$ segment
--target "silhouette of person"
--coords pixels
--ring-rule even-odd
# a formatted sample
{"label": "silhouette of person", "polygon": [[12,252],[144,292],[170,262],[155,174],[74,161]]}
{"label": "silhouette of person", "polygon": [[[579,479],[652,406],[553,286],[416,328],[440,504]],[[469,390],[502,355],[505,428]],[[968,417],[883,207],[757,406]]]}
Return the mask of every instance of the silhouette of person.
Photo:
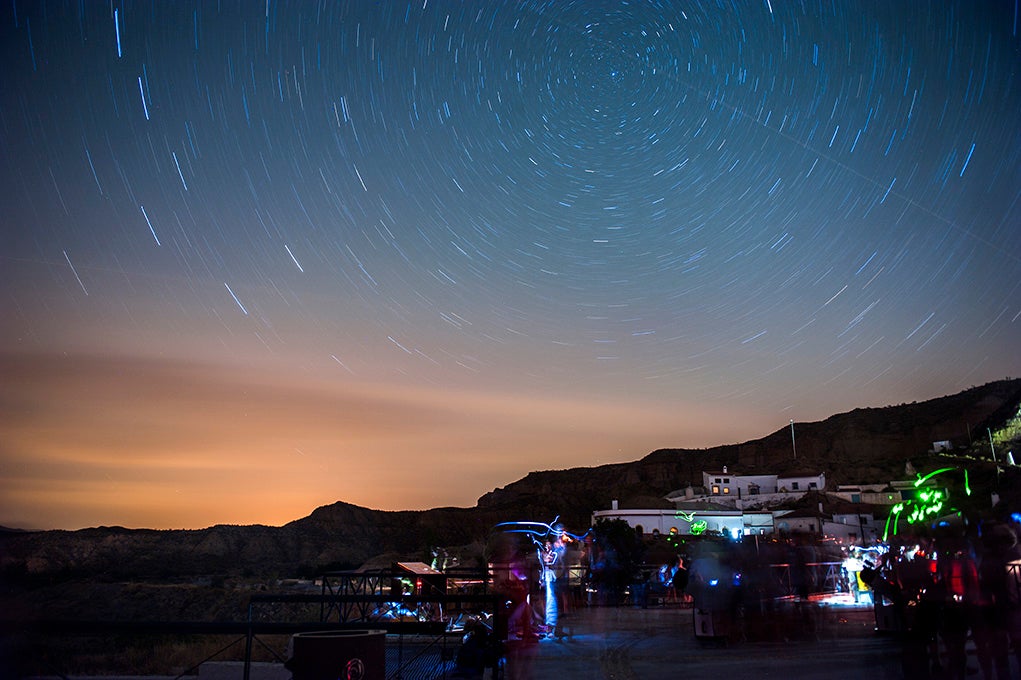
{"label": "silhouette of person", "polygon": [[671,580],[671,587],[678,600],[682,602],[686,601],[688,596],[686,592],[689,580],[689,574],[682,557],[678,557],[677,561],[677,565]]}

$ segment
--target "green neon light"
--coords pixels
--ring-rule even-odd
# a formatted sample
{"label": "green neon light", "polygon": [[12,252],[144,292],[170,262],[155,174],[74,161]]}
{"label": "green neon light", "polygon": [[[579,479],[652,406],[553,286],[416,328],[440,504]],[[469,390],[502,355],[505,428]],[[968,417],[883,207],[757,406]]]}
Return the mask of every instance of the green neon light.
{"label": "green neon light", "polygon": [[708,525],[706,520],[701,520],[691,523],[689,530],[692,535],[700,535],[706,531]]}
{"label": "green neon light", "polygon": [[947,468],[940,469],[930,473],[924,477],[919,477],[914,484],[916,488],[920,486],[925,482],[931,478],[935,476],[944,472],[952,471],[956,468],[949,467]]}
{"label": "green neon light", "polygon": [[889,538],[890,532],[890,524],[893,517],[892,513],[888,517],[885,524],[882,541],[886,542]]}
{"label": "green neon light", "polygon": [[[924,476],[919,475],[913,486],[918,490],[916,499],[898,503],[892,506],[884,528],[883,537],[884,541],[888,540],[890,536],[898,533],[900,520],[903,515],[908,524],[913,524],[929,520],[939,516],[946,511],[960,513],[953,508],[948,507],[949,496],[943,489],[919,488],[928,481],[941,474],[957,470],[957,468],[948,467],[936,470]],[[967,495],[971,495],[971,489],[967,470],[963,470],[965,491]]]}
{"label": "green neon light", "polygon": [[890,535],[890,525],[891,521],[894,522],[893,534],[896,534],[898,529],[899,517],[905,508],[905,503],[901,502],[896,504],[891,508],[890,515],[888,516],[884,530],[883,540],[887,541]]}

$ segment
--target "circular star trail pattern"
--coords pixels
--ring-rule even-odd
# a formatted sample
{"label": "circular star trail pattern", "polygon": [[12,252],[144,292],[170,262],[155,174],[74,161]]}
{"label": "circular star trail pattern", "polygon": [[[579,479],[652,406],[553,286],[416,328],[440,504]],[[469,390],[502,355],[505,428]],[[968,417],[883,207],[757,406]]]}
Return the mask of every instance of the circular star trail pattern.
{"label": "circular star trail pattern", "polygon": [[3,8],[2,171],[5,348],[238,357],[288,362],[337,380],[392,380],[493,389],[588,390],[613,397],[718,401],[776,414],[821,417],[830,409],[930,397],[1017,372],[1020,352],[1021,157],[1018,9],[1017,2],[505,2],[9,3]]}

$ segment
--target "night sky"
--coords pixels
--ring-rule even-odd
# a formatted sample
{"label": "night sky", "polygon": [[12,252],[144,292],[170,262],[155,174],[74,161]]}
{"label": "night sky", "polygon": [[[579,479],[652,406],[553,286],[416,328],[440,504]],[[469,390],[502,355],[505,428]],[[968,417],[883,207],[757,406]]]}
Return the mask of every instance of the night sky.
{"label": "night sky", "polygon": [[95,526],[201,527],[220,522],[282,524],[338,499],[383,510],[474,504],[479,495],[534,471],[634,460],[657,448],[734,443],[847,410],[928,399],[1021,373],[1021,46],[1018,0],[924,2],[646,1],[158,2],[4,3],[0,16],[0,524],[31,528]]}

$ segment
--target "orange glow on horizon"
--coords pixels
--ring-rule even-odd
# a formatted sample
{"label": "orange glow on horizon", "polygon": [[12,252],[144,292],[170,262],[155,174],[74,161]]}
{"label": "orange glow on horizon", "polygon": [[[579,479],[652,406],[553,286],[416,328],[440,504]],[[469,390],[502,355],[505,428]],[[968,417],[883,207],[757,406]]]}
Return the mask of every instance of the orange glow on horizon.
{"label": "orange glow on horizon", "polygon": [[243,369],[202,370],[198,365],[167,360],[111,360],[98,357],[16,357],[5,360],[5,399],[23,407],[0,420],[0,437],[5,443],[0,522],[26,528],[80,528],[102,524],[143,528],[200,528],[219,523],[279,525],[307,515],[316,507],[342,501],[386,511],[447,506],[473,507],[478,497],[534,471],[634,460],[677,439],[677,431],[712,431],[711,422],[725,422],[726,415],[694,407],[679,415],[675,406],[557,394],[512,394],[410,385],[338,383],[266,369],[255,377]]}

